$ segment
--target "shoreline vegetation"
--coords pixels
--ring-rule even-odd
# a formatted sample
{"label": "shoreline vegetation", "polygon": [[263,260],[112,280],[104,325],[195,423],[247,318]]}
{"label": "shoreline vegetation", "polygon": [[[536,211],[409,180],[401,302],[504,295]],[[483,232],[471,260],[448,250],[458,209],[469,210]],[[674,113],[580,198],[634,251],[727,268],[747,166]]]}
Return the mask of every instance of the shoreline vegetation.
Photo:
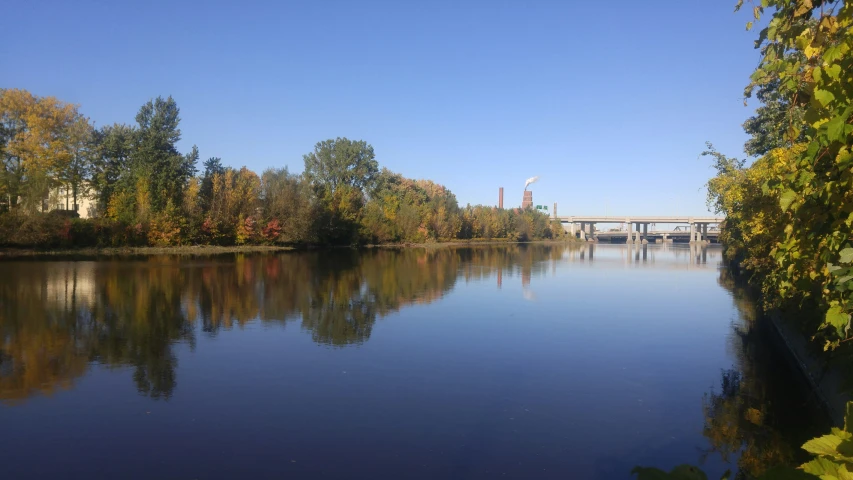
{"label": "shoreline vegetation", "polygon": [[435,248],[522,245],[586,245],[588,242],[568,238],[563,240],[535,240],[522,242],[509,240],[486,240],[482,239],[442,241],[426,243],[402,243],[370,244],[354,246],[303,245],[295,246],[259,245],[224,246],[208,245],[198,245],[155,247],[107,247],[101,248],[91,247],[52,249],[16,248],[0,248],[0,261],[9,259],[78,256],[127,256],[150,255],[212,255],[236,253],[268,253],[293,252],[332,248],[389,249],[412,248]]}
{"label": "shoreline vegetation", "polygon": [[[749,158],[740,159],[719,153],[710,142],[702,155],[710,158],[716,175],[708,181],[708,208],[726,217],[720,236],[726,261],[760,300],[761,313],[770,321],[838,425],[844,415],[843,429],[833,428],[829,434],[808,441],[801,447],[815,458],[797,467],[764,465],[752,475],[760,479],[851,478],[853,459],[849,447],[853,439],[853,403],[848,402],[853,374],[853,323],[853,119],[853,2],[827,2],[807,0],[767,0],[750,4],[751,15],[745,29],[763,25],[754,44],[761,58],[744,91],[744,101],[754,94],[761,103],[742,126],[749,137],[743,147]],[[638,480],[672,478],[708,478],[697,466],[681,465],[667,473],[656,468],[635,468]],[[735,12],[745,4],[737,0]]]}
{"label": "shoreline vegetation", "polygon": [[853,105],[853,3],[829,3],[804,0],[772,0],[753,7],[747,27],[763,24],[755,44],[761,58],[744,91],[745,100],[755,95],[761,104],[742,126],[749,137],[743,148],[748,158],[729,157],[717,151],[710,142],[702,155],[710,159],[716,175],[708,181],[708,207],[726,218],[720,235],[725,257],[759,295],[764,313],[778,312],[791,321],[826,362],[849,365],[853,350],[851,318],[853,311]]}
{"label": "shoreline vegetation", "polygon": [[567,237],[560,222],[534,207],[505,209],[486,205],[461,206],[449,188],[430,180],[408,178],[379,166],[373,147],[365,141],[338,137],[318,142],[303,158],[304,172],[295,175],[286,168],[270,168],[259,174],[245,167],[227,167],[218,156],[201,162],[197,146],[182,154],[177,147],[181,138],[179,108],[172,97],[151,99],[138,110],[135,125],[115,124],[96,129],[77,107],[52,97],[41,97],[20,89],[0,89],[0,247],[44,249],[111,248],[266,245],[271,246],[352,246],[396,243],[417,244],[443,241],[492,240],[520,241],[562,239]]}

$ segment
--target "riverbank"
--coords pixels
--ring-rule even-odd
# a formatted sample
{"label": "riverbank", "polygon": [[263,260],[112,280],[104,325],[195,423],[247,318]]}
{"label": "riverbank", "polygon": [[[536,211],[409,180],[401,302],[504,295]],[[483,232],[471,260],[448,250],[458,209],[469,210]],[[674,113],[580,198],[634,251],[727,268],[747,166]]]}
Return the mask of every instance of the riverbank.
{"label": "riverbank", "polygon": [[60,249],[52,250],[22,249],[0,249],[0,259],[49,257],[64,256],[113,256],[136,255],[161,255],[165,254],[186,255],[203,255],[233,253],[277,252],[294,250],[294,247],[280,246],[175,246],[171,247],[123,247]]}
{"label": "riverbank", "polygon": [[468,247],[473,246],[491,246],[524,245],[531,244],[540,245],[586,245],[588,242],[576,239],[549,240],[517,241],[512,240],[492,239],[486,240],[482,239],[466,240],[455,240],[438,242],[422,243],[406,243],[374,244],[365,245],[364,248],[436,248],[456,246]]}
{"label": "riverbank", "polygon": [[[814,340],[804,333],[803,324],[812,324],[816,321],[809,317],[821,316],[816,312],[801,308],[796,310],[774,310],[767,312],[757,312],[762,322],[766,322],[769,333],[777,349],[782,352],[788,363],[802,374],[802,378],[808,386],[813,396],[817,398],[834,425],[839,426],[844,424],[847,402],[853,400],[850,388],[853,370],[837,357],[837,351],[831,352],[824,351]],[[726,266],[733,278],[740,283],[747,295],[754,299],[757,306],[762,303],[761,291],[747,283],[746,278],[747,273],[738,261],[729,261]]]}
{"label": "riverbank", "polygon": [[780,343],[787,351],[790,357],[790,362],[800,370],[806,379],[815,395],[821,401],[835,426],[843,426],[847,405],[853,398],[848,388],[850,375],[842,369],[839,365],[827,360],[825,352],[819,352],[813,343],[778,312],[771,312],[767,318]]}
{"label": "riverbank", "polygon": [[[195,246],[146,247],[75,248],[45,250],[33,249],[4,248],[0,249],[0,259],[52,257],[69,256],[116,256],[139,255],[209,255],[233,253],[269,253],[312,249],[319,248],[352,248],[354,247],[328,246],[221,246],[199,245]],[[540,240],[524,242],[505,240],[483,240],[455,241],[424,243],[412,243],[365,245],[354,248],[429,248],[523,245],[533,244],[540,245],[587,245],[585,241],[567,239],[565,240]]]}

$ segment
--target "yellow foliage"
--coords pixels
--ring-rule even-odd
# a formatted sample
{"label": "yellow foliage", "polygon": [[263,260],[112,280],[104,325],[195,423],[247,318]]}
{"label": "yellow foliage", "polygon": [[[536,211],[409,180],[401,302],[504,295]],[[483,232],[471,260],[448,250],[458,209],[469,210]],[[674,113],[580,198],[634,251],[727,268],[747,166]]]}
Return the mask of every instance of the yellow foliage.
{"label": "yellow foliage", "polygon": [[74,142],[68,141],[71,136],[80,135],[81,125],[88,123],[78,110],[78,105],[65,103],[53,97],[38,97],[25,90],[17,89],[0,90],[0,116],[13,125],[16,132],[6,146],[7,154],[18,157],[26,170],[48,174],[57,174],[67,167],[74,155]]}
{"label": "yellow foliage", "polygon": [[189,217],[195,218],[201,215],[202,211],[200,203],[200,193],[201,183],[197,177],[192,177],[189,182],[184,191],[183,205],[184,210]]}
{"label": "yellow foliage", "polygon": [[235,233],[243,219],[254,216],[259,205],[261,182],[257,174],[243,166],[240,170],[227,169],[224,173],[213,175],[213,191],[210,208],[210,218],[216,224],[221,225],[224,230]]}
{"label": "yellow foliage", "polygon": [[135,197],[136,207],[136,216],[139,220],[144,221],[148,218],[149,213],[151,209],[151,201],[148,183],[145,178],[139,178],[136,183],[136,193]]}
{"label": "yellow foliage", "polygon": [[780,206],[778,195],[765,187],[766,182],[781,175],[794,171],[797,158],[805,147],[801,144],[788,149],[778,148],[755,161],[748,169],[732,169],[713,178],[708,182],[708,189],[719,210],[727,216],[721,236],[721,240],[726,246],[725,252],[728,259],[741,261],[744,267],[754,274],[765,275],[774,268],[775,263],[772,259],[771,252],[779,233],[785,227]]}
{"label": "yellow foliage", "polygon": [[135,211],[134,207],[135,203],[135,196],[133,193],[126,190],[120,190],[111,197],[107,209],[107,215],[109,219],[123,221],[129,223],[135,219]]}

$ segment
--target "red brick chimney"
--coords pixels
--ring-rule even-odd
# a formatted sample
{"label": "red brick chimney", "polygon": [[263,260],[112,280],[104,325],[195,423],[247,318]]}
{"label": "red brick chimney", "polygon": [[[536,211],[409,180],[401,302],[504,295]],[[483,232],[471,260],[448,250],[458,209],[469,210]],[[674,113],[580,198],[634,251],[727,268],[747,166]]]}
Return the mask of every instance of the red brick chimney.
{"label": "red brick chimney", "polygon": [[533,206],[532,193],[532,191],[526,190],[524,192],[522,205],[521,206],[522,210]]}

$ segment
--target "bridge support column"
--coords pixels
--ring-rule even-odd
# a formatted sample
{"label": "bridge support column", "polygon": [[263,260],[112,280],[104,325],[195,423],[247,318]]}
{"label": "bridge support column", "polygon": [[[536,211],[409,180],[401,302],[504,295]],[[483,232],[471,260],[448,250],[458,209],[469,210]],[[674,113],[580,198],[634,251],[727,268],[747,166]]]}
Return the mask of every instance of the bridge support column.
{"label": "bridge support column", "polygon": [[592,242],[596,242],[595,231],[595,223],[591,222],[589,224],[589,234],[588,241]]}
{"label": "bridge support column", "polygon": [[626,222],[627,226],[627,238],[626,242],[627,244],[631,244],[633,239],[632,236],[632,225],[633,225],[630,221],[630,220]]}
{"label": "bridge support column", "polygon": [[695,242],[695,224],[691,222],[689,225],[690,230],[689,231],[689,243],[691,243],[691,244]]}
{"label": "bridge support column", "polygon": [[644,222],[643,227],[643,236],[642,243],[644,244],[648,244],[648,228],[649,224]]}
{"label": "bridge support column", "polygon": [[706,245],[710,243],[708,236],[708,224],[706,224],[708,223],[702,224],[702,231],[703,241]]}

